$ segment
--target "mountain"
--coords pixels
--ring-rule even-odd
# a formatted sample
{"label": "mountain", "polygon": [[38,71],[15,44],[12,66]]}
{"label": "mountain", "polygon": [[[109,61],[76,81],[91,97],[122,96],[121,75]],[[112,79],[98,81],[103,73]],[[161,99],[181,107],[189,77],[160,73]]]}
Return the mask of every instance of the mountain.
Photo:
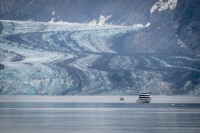
{"label": "mountain", "polygon": [[200,95],[200,57],[199,36],[200,32],[199,27],[200,8],[198,0],[154,0],[150,1],[142,0],[60,0],[0,0],[0,86],[0,94],[3,95],[120,95],[133,95],[137,94],[144,89],[156,95],[162,94],[171,95],[177,94],[186,95]]}

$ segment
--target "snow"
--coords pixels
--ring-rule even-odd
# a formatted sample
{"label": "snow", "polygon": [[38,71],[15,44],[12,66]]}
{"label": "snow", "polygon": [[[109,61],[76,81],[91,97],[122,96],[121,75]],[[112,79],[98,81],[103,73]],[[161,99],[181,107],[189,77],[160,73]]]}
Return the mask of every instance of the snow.
{"label": "snow", "polygon": [[151,24],[149,21],[145,26],[145,27],[149,27]]}
{"label": "snow", "polygon": [[99,22],[98,21],[94,19],[89,22],[87,23],[90,25],[95,25]]}
{"label": "snow", "polygon": [[110,19],[112,15],[106,16],[100,15],[100,16],[99,20],[97,24],[99,25],[103,25],[107,23],[104,23],[109,19]]}
{"label": "snow", "polygon": [[56,14],[55,13],[55,11],[52,11],[52,15]]}
{"label": "snow", "polygon": [[183,49],[183,47],[187,47],[183,41],[179,39],[178,38],[178,43]]}
{"label": "snow", "polygon": [[53,18],[48,22],[50,23],[54,23],[55,18]]}
{"label": "snow", "polygon": [[[105,22],[110,19],[112,16],[113,15],[103,16],[105,15],[100,15],[98,20],[94,19],[89,22],[84,23],[82,24],[91,25],[111,25]],[[76,24],[82,25],[79,23],[71,23],[65,22],[61,20],[57,22],[54,22],[55,18],[52,18],[49,22],[49,23],[62,24],[73,24],[71,25]],[[54,13],[56,12],[52,12],[52,15],[56,14]]]}
{"label": "snow", "polygon": [[160,0],[154,4],[150,10],[150,14],[151,14],[155,11],[157,10],[160,11],[164,11],[168,9],[172,10],[176,8],[177,2],[177,0],[171,0],[163,1],[165,0]]}
{"label": "snow", "polygon": [[99,20],[94,19],[89,22],[87,22],[87,24],[92,25],[110,25],[105,22],[112,17],[112,15],[104,16],[105,15],[100,15],[99,18]]}

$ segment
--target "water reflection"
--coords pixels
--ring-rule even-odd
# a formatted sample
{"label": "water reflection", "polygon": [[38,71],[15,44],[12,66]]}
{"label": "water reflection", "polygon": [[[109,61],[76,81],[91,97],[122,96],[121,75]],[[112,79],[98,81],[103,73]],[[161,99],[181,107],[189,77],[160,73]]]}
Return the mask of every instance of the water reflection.
{"label": "water reflection", "polygon": [[68,133],[72,132],[81,133],[103,133],[128,133],[139,132],[143,133],[168,132],[199,132],[200,114],[200,109],[199,105],[187,105],[189,104],[175,105],[169,104],[163,105],[147,104],[143,105],[133,104],[103,104],[85,103],[84,105],[76,103],[77,104],[71,103],[42,103],[40,106],[35,103],[24,104],[22,103],[14,103],[7,105],[0,103],[0,128],[2,133],[22,133],[29,132],[46,133],[44,132],[53,133]]}

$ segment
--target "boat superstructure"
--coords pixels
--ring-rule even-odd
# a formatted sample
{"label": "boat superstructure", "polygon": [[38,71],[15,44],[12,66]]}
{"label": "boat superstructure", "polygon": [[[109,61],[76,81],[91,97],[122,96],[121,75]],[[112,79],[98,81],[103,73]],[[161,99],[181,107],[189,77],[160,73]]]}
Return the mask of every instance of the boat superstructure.
{"label": "boat superstructure", "polygon": [[151,99],[149,93],[145,91],[146,92],[141,92],[139,95],[139,100],[138,98],[137,103],[150,103]]}

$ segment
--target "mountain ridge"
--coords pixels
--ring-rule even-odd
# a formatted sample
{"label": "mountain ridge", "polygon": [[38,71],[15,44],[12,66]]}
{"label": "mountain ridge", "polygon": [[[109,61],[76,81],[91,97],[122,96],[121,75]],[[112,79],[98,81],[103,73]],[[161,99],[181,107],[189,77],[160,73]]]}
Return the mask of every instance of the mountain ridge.
{"label": "mountain ridge", "polygon": [[[158,95],[162,94],[169,95],[179,94],[188,95],[200,95],[200,67],[198,33],[199,35],[199,29],[194,32],[185,30],[194,26],[198,26],[198,13],[184,22],[184,17],[188,16],[187,8],[191,6],[197,11],[199,11],[198,2],[169,0],[161,1],[156,0],[147,2],[138,0],[130,1],[125,1],[117,0],[116,2],[110,1],[85,1],[81,0],[71,1],[48,1],[50,2],[34,0],[30,1],[19,0],[21,1],[9,0],[7,1],[1,1],[1,8],[0,19],[11,19],[9,20],[0,20],[0,52],[0,94],[3,95],[120,95],[118,94],[129,95],[137,94],[144,88],[152,94]],[[56,19],[51,19],[60,12],[63,12],[67,12]],[[38,8],[49,12],[34,12]],[[186,14],[182,18],[182,10]],[[81,19],[77,23],[73,19]],[[52,8],[59,7],[57,11]],[[35,22],[44,20],[47,22]],[[84,10],[88,12],[79,13]],[[32,9],[35,4],[36,9]],[[73,13],[74,17],[69,15]],[[120,14],[121,18],[116,16]],[[44,8],[40,7],[45,4]],[[77,10],[75,13],[71,11]],[[184,4],[188,2],[191,4]],[[48,8],[52,10],[45,10]],[[114,12],[118,9],[120,11]],[[55,4],[53,7],[52,2]]]}

